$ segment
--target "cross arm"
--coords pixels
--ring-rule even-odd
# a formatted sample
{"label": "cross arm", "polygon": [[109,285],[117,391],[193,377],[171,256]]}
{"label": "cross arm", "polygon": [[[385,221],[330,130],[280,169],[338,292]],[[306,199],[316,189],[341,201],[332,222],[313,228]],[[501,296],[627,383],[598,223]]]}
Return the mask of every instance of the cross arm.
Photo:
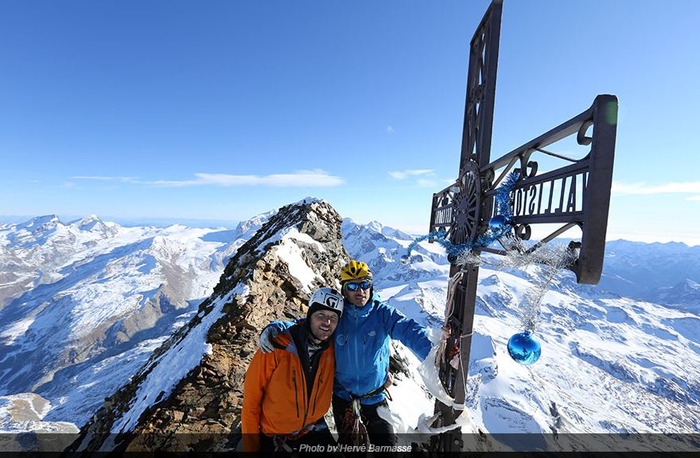
{"label": "cross arm", "polygon": [[[481,171],[486,211],[483,220],[487,222],[494,212],[493,200],[498,186],[509,172],[516,171],[521,175],[511,191],[511,223],[514,227],[516,236],[524,240],[530,239],[533,225],[558,224],[562,225],[551,234],[543,239],[545,243],[572,228],[580,228],[580,242],[574,244],[578,249],[578,257],[569,268],[575,272],[578,283],[597,284],[601,277],[607,227],[616,134],[618,101],[614,95],[598,95],[591,107],[585,111],[485,166]],[[549,151],[550,146],[574,136],[577,146],[587,148],[585,155],[578,159]],[[540,157],[556,164],[564,161],[565,165],[540,172]]]}
{"label": "cross arm", "polygon": [[[575,228],[579,228],[578,241],[572,242],[571,247],[577,249],[577,255],[569,267],[576,275],[578,283],[597,284],[601,277],[608,216],[617,122],[617,98],[612,95],[598,95],[590,108],[481,168],[473,162],[467,164],[456,182],[433,195],[430,231],[444,230],[453,243],[473,241],[488,230],[489,222],[498,210],[494,202],[498,187],[511,172],[517,172],[519,176],[509,194],[509,223],[513,228],[513,235],[520,240],[530,240],[534,226],[544,230],[554,225],[555,229],[530,249],[535,249]],[[566,154],[552,151],[561,143],[574,141],[566,145]],[[501,255],[504,251],[485,249]],[[571,148],[580,150],[572,156]]]}

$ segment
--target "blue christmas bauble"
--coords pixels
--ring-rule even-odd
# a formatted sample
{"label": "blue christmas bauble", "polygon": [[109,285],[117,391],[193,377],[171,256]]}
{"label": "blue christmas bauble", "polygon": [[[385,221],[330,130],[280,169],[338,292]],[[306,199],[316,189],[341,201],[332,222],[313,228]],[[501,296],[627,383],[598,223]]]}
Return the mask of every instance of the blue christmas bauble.
{"label": "blue christmas bauble", "polygon": [[501,215],[496,215],[489,220],[489,228],[492,232],[497,233],[501,232],[503,230],[507,223],[505,216]]}
{"label": "blue christmas bauble", "polygon": [[539,358],[541,354],[541,345],[533,336],[531,331],[528,330],[514,335],[509,339],[507,346],[509,354],[516,362],[525,365],[530,365],[536,362]]}

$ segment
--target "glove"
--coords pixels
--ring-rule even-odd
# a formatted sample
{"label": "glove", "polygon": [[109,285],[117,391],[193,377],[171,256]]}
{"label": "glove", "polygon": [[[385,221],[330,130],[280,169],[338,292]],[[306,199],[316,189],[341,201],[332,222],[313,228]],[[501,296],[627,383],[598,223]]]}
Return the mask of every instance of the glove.
{"label": "glove", "polygon": [[273,351],[274,347],[272,341],[279,333],[279,331],[276,327],[272,325],[267,325],[263,330],[261,334],[259,343],[260,349],[263,353],[269,353]]}

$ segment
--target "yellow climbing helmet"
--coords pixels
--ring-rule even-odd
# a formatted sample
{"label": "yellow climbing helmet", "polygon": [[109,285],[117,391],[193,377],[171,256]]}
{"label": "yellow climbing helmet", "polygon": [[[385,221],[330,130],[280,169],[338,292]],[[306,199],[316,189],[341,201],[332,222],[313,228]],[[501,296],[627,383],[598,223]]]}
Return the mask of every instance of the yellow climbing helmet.
{"label": "yellow climbing helmet", "polygon": [[341,274],[340,279],[341,283],[353,280],[366,279],[372,280],[372,273],[368,265],[364,262],[360,262],[355,260],[352,260],[344,266],[341,270]]}

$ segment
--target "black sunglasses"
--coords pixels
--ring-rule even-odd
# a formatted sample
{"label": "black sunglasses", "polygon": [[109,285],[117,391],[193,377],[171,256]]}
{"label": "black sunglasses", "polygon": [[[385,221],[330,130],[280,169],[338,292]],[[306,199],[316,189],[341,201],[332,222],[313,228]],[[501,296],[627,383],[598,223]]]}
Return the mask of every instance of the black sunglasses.
{"label": "black sunglasses", "polygon": [[347,283],[346,285],[346,289],[351,292],[354,292],[361,288],[363,290],[367,290],[372,286],[372,282],[368,281],[361,281],[363,282],[355,283]]}

